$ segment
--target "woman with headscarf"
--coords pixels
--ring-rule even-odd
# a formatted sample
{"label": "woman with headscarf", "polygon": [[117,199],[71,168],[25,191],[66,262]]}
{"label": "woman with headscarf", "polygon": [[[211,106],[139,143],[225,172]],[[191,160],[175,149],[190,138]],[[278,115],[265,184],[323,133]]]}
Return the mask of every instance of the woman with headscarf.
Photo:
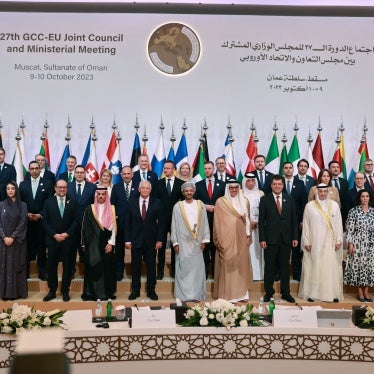
{"label": "woman with headscarf", "polygon": [[303,298],[311,302],[317,300],[328,302],[337,302],[343,299],[343,279],[342,264],[343,252],[342,248],[343,236],[343,230],[340,209],[337,203],[329,197],[329,188],[326,184],[322,183],[317,186],[317,194],[316,199],[307,203],[304,211],[303,220],[303,226],[301,242],[301,249],[303,250],[302,271],[299,292],[299,297]]}
{"label": "woman with headscarf", "polygon": [[264,194],[264,192],[258,189],[258,184],[257,179],[255,175],[251,173],[246,173],[243,179],[242,184],[243,192],[244,196],[248,199],[250,206],[250,215],[251,233],[251,237],[252,241],[249,247],[250,258],[252,265],[253,276],[253,280],[263,280],[264,276],[264,252],[259,243],[258,224],[259,207],[260,199]]}
{"label": "woman with headscarf", "polygon": [[248,248],[251,242],[251,232],[249,214],[250,208],[248,200],[244,197],[239,184],[236,180],[230,180],[226,182],[225,191],[225,195],[217,200],[214,211],[213,234],[213,238],[216,248],[214,286],[213,297],[225,299],[234,302],[249,300],[249,294],[248,290],[252,280],[252,270]]}
{"label": "woman with headscarf", "polygon": [[13,300],[19,298],[26,298],[28,294],[27,285],[27,249],[25,237],[26,237],[28,216],[27,215],[27,205],[19,200],[18,188],[16,182],[11,181],[7,183],[6,188],[7,197],[4,201],[0,202],[0,297],[4,300]]}

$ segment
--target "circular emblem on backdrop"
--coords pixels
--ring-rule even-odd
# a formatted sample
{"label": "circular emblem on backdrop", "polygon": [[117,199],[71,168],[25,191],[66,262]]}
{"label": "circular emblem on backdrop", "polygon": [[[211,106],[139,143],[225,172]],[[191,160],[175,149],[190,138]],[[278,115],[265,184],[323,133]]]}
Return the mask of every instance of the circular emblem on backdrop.
{"label": "circular emblem on backdrop", "polygon": [[149,40],[148,45],[148,54],[151,61],[156,68],[164,73],[173,75],[177,75],[185,73],[192,69],[197,63],[200,56],[200,42],[194,31],[188,26],[178,23],[169,23],[161,26],[154,31]]}

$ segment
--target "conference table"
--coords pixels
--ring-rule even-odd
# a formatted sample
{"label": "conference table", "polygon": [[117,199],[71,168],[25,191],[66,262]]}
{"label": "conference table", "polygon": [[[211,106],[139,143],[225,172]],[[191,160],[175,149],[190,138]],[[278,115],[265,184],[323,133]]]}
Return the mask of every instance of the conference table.
{"label": "conference table", "polygon": [[[98,328],[93,324],[91,311],[67,311],[65,315],[64,346],[65,352],[71,363],[70,367],[73,374],[79,373],[102,374],[104,370],[112,374],[132,370],[142,373],[148,370],[153,373],[176,373],[181,374],[204,371],[218,373],[226,373],[232,370],[275,370],[280,373],[298,370],[304,374],[315,373],[319,370],[323,373],[333,370],[339,370],[339,374],[352,373],[353,369],[372,372],[374,359],[374,330],[358,329],[353,325],[348,328],[277,328],[272,326],[266,327],[240,327],[232,329],[209,327],[133,328],[129,327],[128,322],[124,321],[110,323],[108,329]],[[0,335],[0,373],[6,373],[15,350],[17,338],[7,335]]]}

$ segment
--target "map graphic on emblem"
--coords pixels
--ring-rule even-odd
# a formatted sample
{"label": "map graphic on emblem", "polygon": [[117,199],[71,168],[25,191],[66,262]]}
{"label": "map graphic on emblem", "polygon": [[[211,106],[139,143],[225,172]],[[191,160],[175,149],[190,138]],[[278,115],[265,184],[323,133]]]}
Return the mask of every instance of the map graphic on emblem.
{"label": "map graphic on emblem", "polygon": [[157,69],[165,73],[173,75],[177,75],[185,73],[192,69],[196,64],[199,58],[201,49],[199,39],[193,30],[187,26],[179,23],[169,23],[163,25],[154,31],[149,40],[148,45],[148,52],[150,60]]}

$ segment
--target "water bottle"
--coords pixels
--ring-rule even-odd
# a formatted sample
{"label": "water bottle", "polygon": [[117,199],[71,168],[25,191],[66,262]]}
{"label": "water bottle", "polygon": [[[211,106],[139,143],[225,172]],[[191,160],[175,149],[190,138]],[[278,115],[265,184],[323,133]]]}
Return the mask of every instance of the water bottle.
{"label": "water bottle", "polygon": [[111,299],[108,299],[108,301],[106,307],[106,313],[107,321],[110,321],[111,320],[113,307]]}
{"label": "water bottle", "polygon": [[265,307],[263,299],[263,297],[261,297],[259,302],[258,309],[258,314],[260,315],[264,315],[265,313]]}
{"label": "water bottle", "polygon": [[101,299],[97,299],[96,304],[96,308],[95,312],[96,316],[102,316],[102,303]]}
{"label": "water bottle", "polygon": [[274,308],[275,310],[275,305],[274,298],[271,298],[269,304],[268,309],[269,307],[269,315],[272,316],[273,314]]}

